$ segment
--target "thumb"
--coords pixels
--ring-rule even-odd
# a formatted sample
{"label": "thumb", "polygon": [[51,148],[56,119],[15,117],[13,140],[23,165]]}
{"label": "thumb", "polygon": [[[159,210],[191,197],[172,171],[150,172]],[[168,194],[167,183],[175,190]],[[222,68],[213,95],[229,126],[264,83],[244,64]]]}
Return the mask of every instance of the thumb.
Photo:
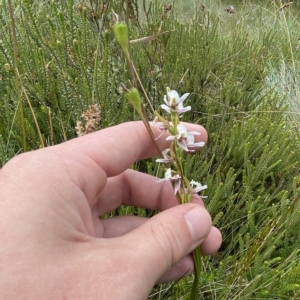
{"label": "thumb", "polygon": [[133,245],[138,265],[140,266],[141,277],[150,285],[150,289],[155,285],[162,276],[182,259],[190,253],[199,245],[203,242],[210,232],[212,225],[211,218],[206,209],[202,206],[194,204],[183,204],[169,209],[162,212],[150,219],[141,226],[132,231],[126,235],[126,240],[131,239],[134,241],[129,244]]}

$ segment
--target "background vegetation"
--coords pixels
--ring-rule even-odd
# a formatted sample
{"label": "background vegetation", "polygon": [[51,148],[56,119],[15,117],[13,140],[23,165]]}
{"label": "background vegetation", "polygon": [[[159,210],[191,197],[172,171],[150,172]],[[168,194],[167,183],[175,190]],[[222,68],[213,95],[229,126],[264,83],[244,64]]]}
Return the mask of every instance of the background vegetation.
{"label": "background vegetation", "polygon": [[[124,59],[111,30],[112,10],[122,14],[129,24],[132,40],[155,35],[151,41],[132,44],[132,57],[154,107],[159,109],[167,85],[181,93],[190,92],[189,104],[194,110],[185,116],[186,121],[201,123],[208,130],[210,138],[208,145],[201,153],[186,158],[186,166],[190,177],[208,185],[206,204],[215,224],[223,232],[224,242],[218,254],[204,259],[204,270],[198,299],[300,299],[300,205],[298,196],[300,192],[299,125],[300,117],[299,86],[300,38],[299,23],[300,5],[298,0],[291,4],[280,1],[187,1],[154,1],[138,0],[126,1],[74,0],[58,1],[36,0],[13,0],[13,9],[16,31],[15,39],[7,1],[2,0],[0,6],[0,165],[19,153],[56,144],[76,137],[75,126],[81,115],[92,104],[100,104],[101,110],[99,129],[137,118],[125,101],[120,83],[128,80]],[[157,286],[148,299],[187,299],[192,282],[192,276],[172,284]],[[156,174],[156,166],[150,161],[135,164],[137,169]],[[120,208],[115,214],[135,213],[150,216],[153,212],[130,208]]]}

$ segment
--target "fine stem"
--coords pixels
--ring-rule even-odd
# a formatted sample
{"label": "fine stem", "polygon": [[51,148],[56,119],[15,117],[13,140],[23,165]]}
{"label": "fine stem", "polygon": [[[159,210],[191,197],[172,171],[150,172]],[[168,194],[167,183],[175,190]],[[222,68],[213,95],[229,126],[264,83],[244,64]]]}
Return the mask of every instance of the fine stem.
{"label": "fine stem", "polygon": [[26,133],[23,105],[22,96],[21,85],[19,80],[18,63],[18,45],[16,31],[16,26],[15,22],[14,13],[11,0],[8,0],[8,4],[9,12],[11,20],[11,25],[13,38],[13,42],[14,62],[14,68],[16,85],[18,101],[20,110],[20,115],[22,131],[23,150],[24,152],[27,150]]}
{"label": "fine stem", "polygon": [[198,294],[200,281],[200,278],[202,270],[202,256],[200,246],[196,248],[195,248],[192,254],[193,254],[194,263],[195,275],[191,292],[190,296],[190,300],[198,300],[199,298]]}

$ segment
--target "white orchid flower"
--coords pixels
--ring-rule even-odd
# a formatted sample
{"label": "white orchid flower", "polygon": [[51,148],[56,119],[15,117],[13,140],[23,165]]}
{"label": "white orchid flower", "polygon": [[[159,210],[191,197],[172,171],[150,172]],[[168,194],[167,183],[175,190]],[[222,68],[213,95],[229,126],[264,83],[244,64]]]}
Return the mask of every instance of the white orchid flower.
{"label": "white orchid flower", "polygon": [[166,150],[162,151],[163,158],[156,159],[156,162],[165,163],[169,163],[173,162],[173,158],[168,154],[170,151],[170,149],[164,149]]}
{"label": "white orchid flower", "polygon": [[174,190],[174,194],[175,196],[177,192],[180,191],[181,177],[180,175],[171,170],[171,168],[169,168],[165,171],[164,178],[159,180],[158,182],[165,181],[170,181],[173,185]]}
{"label": "white orchid flower", "polygon": [[196,150],[191,149],[189,148],[202,147],[206,144],[203,142],[201,142],[195,143],[195,139],[194,136],[196,135],[200,135],[200,133],[196,131],[188,132],[187,131],[185,126],[181,124],[178,124],[177,127],[178,134],[175,136],[170,136],[165,139],[168,140],[177,140],[179,146],[183,149],[188,152],[192,152]]}
{"label": "white orchid flower", "polygon": [[167,92],[167,95],[164,95],[164,100],[165,104],[162,104],[161,107],[169,113],[174,112],[178,112],[176,113],[181,114],[187,111],[191,110],[191,106],[184,107],[183,105],[183,101],[191,94],[187,93],[186,93],[180,97],[176,90],[172,90]]}
{"label": "white orchid flower", "polygon": [[192,194],[196,194],[202,191],[203,190],[207,189],[207,185],[203,185],[200,183],[196,181],[192,180],[190,183],[191,187],[191,190]]}

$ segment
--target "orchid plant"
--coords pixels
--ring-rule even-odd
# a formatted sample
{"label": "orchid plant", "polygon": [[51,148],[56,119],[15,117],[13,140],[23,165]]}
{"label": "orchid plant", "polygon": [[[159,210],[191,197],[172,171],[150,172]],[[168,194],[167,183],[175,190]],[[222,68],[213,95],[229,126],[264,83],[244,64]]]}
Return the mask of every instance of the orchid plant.
{"label": "orchid plant", "polygon": [[[177,91],[167,88],[167,93],[163,99],[164,103],[159,106],[167,113],[166,117],[161,116],[157,111],[153,111],[155,116],[154,120],[149,122],[145,109],[136,86],[136,82],[140,82],[139,83],[147,100],[148,99],[130,56],[129,48],[128,31],[127,25],[123,22],[119,22],[119,16],[114,13],[116,20],[115,24],[113,28],[117,40],[121,46],[127,62],[132,86],[128,89],[124,84],[123,87],[127,100],[134,108],[141,118],[161,157],[155,160],[156,162],[162,164],[164,168],[164,178],[157,181],[168,181],[172,184],[178,203],[181,204],[190,202],[193,194],[197,194],[206,189],[207,186],[193,180],[189,181],[186,176],[184,170],[183,157],[185,153],[194,152],[196,148],[205,146],[205,142],[195,142],[195,137],[201,134],[196,131],[188,132],[186,128],[180,121],[182,114],[191,110],[191,106],[184,107],[183,102],[187,99],[190,94],[186,93],[180,97]],[[193,251],[195,271],[195,277],[190,297],[190,299],[198,299],[198,289],[202,266],[200,246]],[[156,141],[167,130],[170,135],[165,139],[171,142],[170,147],[161,151],[158,147]],[[159,137],[155,138],[151,128],[152,126],[157,128],[163,132]],[[143,38],[144,41],[148,38]]]}
{"label": "orchid plant", "polygon": [[160,107],[168,113],[169,117],[168,120],[164,118],[155,111],[156,116],[153,122],[150,122],[151,125],[158,128],[163,131],[168,130],[170,134],[166,139],[172,142],[169,148],[162,151],[163,158],[156,159],[156,162],[161,163],[166,165],[164,178],[159,181],[166,180],[171,182],[176,196],[179,203],[186,203],[190,201],[192,195],[198,193],[207,188],[207,186],[193,180],[189,182],[184,173],[184,167],[182,163],[182,159],[185,152],[194,152],[196,147],[202,147],[206,144],[203,142],[196,143],[194,136],[201,134],[196,131],[188,132],[185,126],[180,121],[181,114],[191,110],[191,106],[184,107],[183,104],[184,100],[189,96],[189,92],[180,97],[177,91],[167,88],[167,95],[164,95],[164,103]]}

